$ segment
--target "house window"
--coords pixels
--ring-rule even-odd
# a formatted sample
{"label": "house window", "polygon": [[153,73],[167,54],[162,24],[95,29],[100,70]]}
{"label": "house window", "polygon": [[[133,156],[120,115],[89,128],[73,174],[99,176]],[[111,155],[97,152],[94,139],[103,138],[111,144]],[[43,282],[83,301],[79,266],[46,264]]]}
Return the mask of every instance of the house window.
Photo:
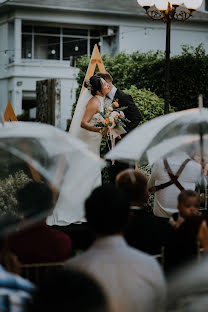
{"label": "house window", "polygon": [[51,37],[39,35],[35,35],[34,38],[34,57],[35,59],[39,59],[52,60],[50,59],[56,60],[60,60],[60,38],[55,36]]}
{"label": "house window", "polygon": [[208,0],[205,0],[205,10],[208,11]]}
{"label": "house window", "polygon": [[84,55],[90,55],[94,46],[97,42],[101,47],[102,37],[104,35],[106,35],[107,28],[96,29],[93,27],[83,28],[79,28],[53,27],[41,25],[32,25],[22,22],[22,58],[27,59],[55,60],[65,60],[69,61],[72,66],[76,63],[76,59]]}

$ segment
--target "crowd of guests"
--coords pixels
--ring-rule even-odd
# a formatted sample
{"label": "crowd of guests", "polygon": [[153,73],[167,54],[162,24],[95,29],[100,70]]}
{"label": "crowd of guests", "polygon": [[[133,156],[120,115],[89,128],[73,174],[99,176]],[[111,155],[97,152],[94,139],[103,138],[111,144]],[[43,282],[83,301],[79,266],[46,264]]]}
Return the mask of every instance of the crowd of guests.
{"label": "crowd of guests", "polygon": [[[116,312],[159,311],[165,309],[167,289],[166,276],[188,262],[197,258],[200,243],[206,252],[208,248],[208,230],[205,216],[200,215],[200,198],[198,193],[194,190],[201,174],[201,166],[190,160],[187,160],[180,156],[180,161],[171,159],[165,163],[156,164],[150,182],[140,170],[126,169],[118,174],[114,185],[106,185],[96,188],[85,202],[85,215],[87,223],[69,226],[69,229],[49,227],[44,220],[31,223],[31,217],[39,211],[46,215],[53,207],[53,193],[49,186],[43,183],[31,182],[18,192],[17,197],[22,217],[17,231],[8,237],[1,237],[0,246],[0,310],[5,311],[13,310],[20,311],[75,311],[104,312],[111,311]],[[48,263],[53,263],[61,262],[64,266],[49,273],[36,285],[21,277],[21,264]],[[148,200],[150,191],[156,192],[154,207],[154,214],[146,210],[145,205]],[[153,255],[160,254],[163,249],[162,264]],[[165,188],[163,184],[167,184],[170,177],[169,185]],[[189,173],[194,169],[194,177]]]}

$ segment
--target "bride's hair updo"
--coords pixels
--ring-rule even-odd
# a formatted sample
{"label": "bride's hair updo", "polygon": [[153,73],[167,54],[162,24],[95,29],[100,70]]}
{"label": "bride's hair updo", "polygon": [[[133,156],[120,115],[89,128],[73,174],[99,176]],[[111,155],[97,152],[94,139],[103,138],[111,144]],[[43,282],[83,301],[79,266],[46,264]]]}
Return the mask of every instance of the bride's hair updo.
{"label": "bride's hair updo", "polygon": [[88,80],[87,79],[84,83],[84,86],[89,90],[90,90],[91,93],[94,97],[97,93],[97,91],[100,91],[102,94],[102,85],[101,80],[98,76],[97,78],[95,75],[93,76]]}

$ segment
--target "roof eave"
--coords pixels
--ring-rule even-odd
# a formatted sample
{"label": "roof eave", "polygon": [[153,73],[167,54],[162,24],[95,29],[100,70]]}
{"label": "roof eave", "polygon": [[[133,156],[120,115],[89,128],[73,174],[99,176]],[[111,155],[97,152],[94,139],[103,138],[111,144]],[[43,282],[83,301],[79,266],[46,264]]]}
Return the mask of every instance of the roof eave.
{"label": "roof eave", "polygon": [[110,10],[87,9],[83,8],[70,8],[59,6],[49,6],[45,5],[31,4],[21,3],[11,2],[7,0],[1,4],[0,3],[0,7],[4,6],[17,7],[33,8],[37,8],[63,11],[79,12],[83,12],[105,14],[117,15],[132,16],[144,16],[145,14],[146,13],[142,11],[138,13],[130,12],[126,12]]}

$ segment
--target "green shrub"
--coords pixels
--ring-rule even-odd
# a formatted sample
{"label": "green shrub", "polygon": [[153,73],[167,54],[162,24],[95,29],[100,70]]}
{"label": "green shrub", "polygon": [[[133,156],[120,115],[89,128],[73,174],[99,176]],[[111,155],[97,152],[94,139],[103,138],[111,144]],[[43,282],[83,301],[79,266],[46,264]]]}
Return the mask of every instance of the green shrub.
{"label": "green shrub", "polygon": [[32,181],[21,169],[20,171],[8,176],[9,177],[0,180],[0,216],[8,215],[13,216],[19,216],[20,213],[18,209],[18,203],[16,197],[16,195],[17,191],[24,187],[26,184]]}

